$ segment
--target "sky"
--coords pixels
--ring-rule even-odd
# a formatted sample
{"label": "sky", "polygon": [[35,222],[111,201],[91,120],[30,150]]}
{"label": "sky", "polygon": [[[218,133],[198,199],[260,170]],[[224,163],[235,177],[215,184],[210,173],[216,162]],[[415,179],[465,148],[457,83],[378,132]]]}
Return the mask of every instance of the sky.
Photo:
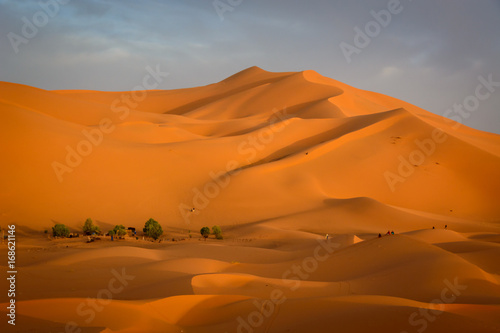
{"label": "sky", "polygon": [[500,134],[500,0],[227,0],[0,0],[0,81],[19,83],[45,89],[85,89],[109,91],[131,91],[144,77],[148,66],[170,73],[158,89],[173,89],[199,86],[217,82],[237,72],[254,65],[268,71],[281,72],[312,70],[355,87],[381,93],[401,99],[440,115],[446,115],[471,127]]}

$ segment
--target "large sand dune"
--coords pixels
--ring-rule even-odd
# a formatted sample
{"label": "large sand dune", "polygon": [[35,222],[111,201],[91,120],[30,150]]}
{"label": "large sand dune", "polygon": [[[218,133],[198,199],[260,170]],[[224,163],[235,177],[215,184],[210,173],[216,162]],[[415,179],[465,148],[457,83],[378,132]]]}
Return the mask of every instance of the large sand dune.
{"label": "large sand dune", "polygon": [[[353,88],[310,71],[295,73],[268,73],[254,66],[219,83],[204,87],[169,91],[150,91],[142,94],[83,91],[47,91],[10,83],[1,83],[0,101],[2,106],[1,154],[5,162],[1,176],[2,192],[1,221],[17,221],[38,228],[51,226],[52,221],[61,221],[76,227],[87,215],[111,225],[119,223],[138,226],[151,216],[170,225],[183,226],[188,222],[197,227],[209,223],[227,224],[258,221],[316,210],[325,212],[315,215],[314,220],[328,219],[331,200],[368,197],[383,204],[433,213],[446,217],[499,222],[499,209],[496,198],[499,186],[500,136],[473,130],[457,124],[393,98]],[[193,207],[198,208],[193,214],[188,210]],[[29,197],[29,209],[24,208]],[[401,178],[392,178],[388,172]]]}
{"label": "large sand dune", "polygon": [[[213,85],[168,91],[99,92],[95,91],[49,91],[7,82],[0,82],[0,155],[3,161],[0,176],[0,226],[17,225],[17,324],[14,329],[2,319],[1,331],[42,332],[85,332],[500,332],[500,204],[500,136],[477,131],[388,96],[360,90],[310,71],[273,74],[254,66]],[[84,239],[50,239],[42,232],[61,222],[78,232],[87,217],[92,217],[105,232],[118,223],[140,229],[151,216],[160,222],[165,232],[162,243],[133,238],[111,242],[109,238],[87,244]],[[203,241],[198,232],[202,226],[221,225],[225,239]],[[0,314],[5,318],[6,297],[2,291]],[[4,259],[8,249],[2,244],[0,253]],[[389,229],[397,235],[384,235]],[[0,267],[7,272],[5,261]]]}

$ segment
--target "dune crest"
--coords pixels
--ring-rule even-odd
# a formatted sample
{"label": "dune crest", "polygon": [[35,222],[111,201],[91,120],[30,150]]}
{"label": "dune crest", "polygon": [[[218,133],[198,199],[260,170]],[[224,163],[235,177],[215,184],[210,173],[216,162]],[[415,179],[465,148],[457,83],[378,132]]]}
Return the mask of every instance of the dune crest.
{"label": "dune crest", "polygon": [[[17,297],[18,331],[62,332],[69,321],[85,332],[370,332],[500,332],[500,291],[500,207],[497,200],[500,187],[500,136],[471,129],[395,98],[354,88],[313,71],[274,73],[254,66],[211,85],[186,89],[112,92],[65,90],[51,91],[0,81],[0,150],[3,171],[0,175],[0,225],[16,224],[18,238],[19,290]],[[118,224],[137,228],[137,235],[112,240],[108,235],[87,243],[87,237],[60,239],[50,237],[51,226],[61,222],[80,234],[84,219],[91,216],[104,233]],[[144,223],[151,217],[161,223],[164,232],[157,241],[141,236]],[[201,227],[222,226],[223,239],[201,237]],[[7,303],[0,299],[0,313],[5,319]],[[2,245],[0,255],[6,259],[8,248]]]}
{"label": "dune crest", "polygon": [[[216,219],[220,225],[230,224],[237,220],[246,223],[287,216],[319,208],[326,197],[344,198],[367,197],[387,205],[472,221],[499,222],[500,211],[495,197],[500,186],[500,136],[468,128],[391,97],[360,90],[321,75],[313,71],[273,73],[252,66],[218,83],[202,87],[165,91],[157,90],[144,92],[144,99],[134,101],[134,92],[50,91],[4,82],[0,83],[1,135],[2,144],[0,151],[5,161],[0,179],[3,202],[0,222],[24,221],[34,229],[47,228],[55,221],[63,221],[74,228],[84,216],[93,216],[112,225],[122,223],[139,227],[143,220],[153,216],[172,225],[183,226],[188,221],[199,227]],[[242,171],[230,177],[230,184],[222,189],[195,215],[189,215],[181,207],[196,206],[195,192],[201,191],[213,181],[213,174],[224,174],[235,170]],[[257,210],[252,207],[267,207],[270,201],[273,207]],[[30,201],[28,210],[24,202],[28,196]]]}

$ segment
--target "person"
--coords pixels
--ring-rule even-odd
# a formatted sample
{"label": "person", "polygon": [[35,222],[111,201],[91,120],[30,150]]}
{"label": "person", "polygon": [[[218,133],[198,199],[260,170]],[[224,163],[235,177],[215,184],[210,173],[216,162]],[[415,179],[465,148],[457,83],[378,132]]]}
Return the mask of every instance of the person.
{"label": "person", "polygon": [[390,231],[389,231],[385,234],[387,235],[391,235]]}
{"label": "person", "polygon": [[447,229],[447,225],[445,225],[445,229]]}
{"label": "person", "polygon": [[432,228],[433,229],[435,229],[434,225]]}
{"label": "person", "polygon": [[325,239],[328,240],[329,236],[330,235],[326,234]]}
{"label": "person", "polygon": [[391,235],[394,235],[394,231],[391,231]]}
{"label": "person", "polygon": [[379,232],[378,237],[379,238],[381,238],[381,234]]}

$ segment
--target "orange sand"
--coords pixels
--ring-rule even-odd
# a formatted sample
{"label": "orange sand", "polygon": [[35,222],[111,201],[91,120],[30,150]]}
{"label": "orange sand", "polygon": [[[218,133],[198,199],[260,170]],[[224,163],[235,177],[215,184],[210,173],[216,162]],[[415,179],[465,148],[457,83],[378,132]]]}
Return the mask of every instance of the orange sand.
{"label": "orange sand", "polygon": [[[0,153],[3,162],[0,177],[0,226],[17,225],[17,326],[8,325],[5,314],[7,283],[1,283],[0,331],[4,332],[78,332],[124,332],[419,332],[500,332],[500,207],[498,203],[500,184],[500,136],[471,129],[391,97],[360,90],[310,71],[295,73],[270,73],[254,66],[216,84],[190,89],[142,92],[48,91],[0,81]],[[133,238],[111,242],[108,237],[86,245],[86,238],[50,239],[42,232],[61,222],[77,232],[89,216],[106,232],[117,224],[141,228],[150,216],[159,221],[165,232],[161,244]],[[200,227],[221,225],[225,240],[201,240]],[[131,278],[122,286],[115,274],[124,273]],[[7,258],[7,245],[0,245],[0,258]],[[0,261],[1,271],[7,271],[6,260]],[[393,229],[396,236],[383,235]],[[89,298],[98,304],[91,308]]]}

